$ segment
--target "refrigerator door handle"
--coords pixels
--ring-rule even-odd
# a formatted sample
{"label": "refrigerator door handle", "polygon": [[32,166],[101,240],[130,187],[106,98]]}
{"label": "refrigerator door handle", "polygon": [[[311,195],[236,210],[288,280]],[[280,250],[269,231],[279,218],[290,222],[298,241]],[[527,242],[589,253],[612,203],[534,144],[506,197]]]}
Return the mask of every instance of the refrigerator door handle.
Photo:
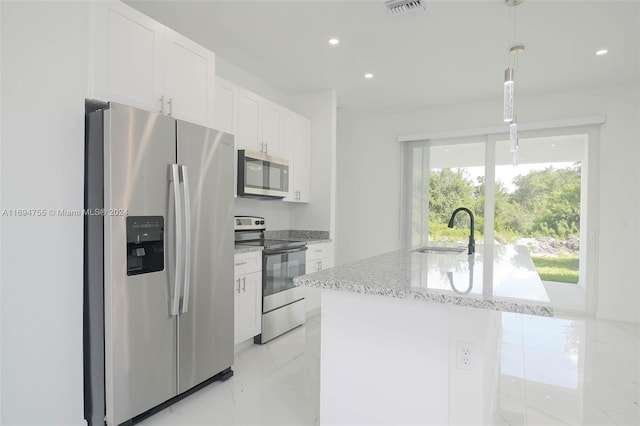
{"label": "refrigerator door handle", "polygon": [[190,287],[191,255],[191,224],[190,197],[188,171],[187,166],[180,165],[184,198],[185,233],[185,245],[184,268],[184,292],[181,313],[185,313],[188,311]]}
{"label": "refrigerator door handle", "polygon": [[182,269],[183,265],[183,256],[182,243],[183,239],[182,232],[182,207],[180,201],[180,179],[179,166],[176,164],[172,164],[170,178],[173,184],[174,194],[175,220],[176,224],[175,229],[175,265],[174,288],[173,297],[171,301],[170,314],[176,317],[179,313],[180,289],[180,283],[183,277],[183,273]]}

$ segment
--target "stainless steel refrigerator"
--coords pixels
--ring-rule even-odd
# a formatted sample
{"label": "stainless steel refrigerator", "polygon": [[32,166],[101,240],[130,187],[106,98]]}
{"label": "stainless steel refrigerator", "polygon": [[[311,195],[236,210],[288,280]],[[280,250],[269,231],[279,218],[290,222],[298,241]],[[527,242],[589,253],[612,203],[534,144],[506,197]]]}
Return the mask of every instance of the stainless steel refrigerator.
{"label": "stainless steel refrigerator", "polygon": [[91,425],[134,423],[214,380],[230,378],[233,359],[233,171],[234,157],[233,136],[166,116],[110,102],[106,107],[88,114],[86,120],[85,209],[85,275],[84,304],[85,416]]}

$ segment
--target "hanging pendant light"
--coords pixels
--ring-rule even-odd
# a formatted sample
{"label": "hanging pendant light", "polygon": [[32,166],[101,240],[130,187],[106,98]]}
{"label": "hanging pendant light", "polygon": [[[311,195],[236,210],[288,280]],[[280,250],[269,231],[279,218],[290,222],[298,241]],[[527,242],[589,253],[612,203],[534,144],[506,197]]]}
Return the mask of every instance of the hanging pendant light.
{"label": "hanging pendant light", "polygon": [[[509,130],[510,151],[513,157],[513,166],[517,165],[518,137],[517,132],[518,128],[515,113],[515,72],[517,63],[516,56],[524,51],[525,48],[523,44],[512,45],[512,39],[515,43],[516,33],[516,28],[515,9],[510,8],[509,19],[512,24],[513,31],[511,34],[511,26],[510,24],[509,39],[508,66],[505,70],[504,81],[503,106],[503,118],[505,122],[510,123]],[[505,0],[506,4],[511,8],[520,4],[524,0]],[[511,15],[514,15],[512,20]],[[510,12],[513,10],[513,14]]]}
{"label": "hanging pendant light", "polygon": [[515,117],[514,117],[512,122],[511,122],[509,131],[510,139],[510,152],[517,152],[518,148],[517,122]]}
{"label": "hanging pendant light", "polygon": [[510,67],[505,69],[504,88],[504,121],[509,122],[513,120],[514,114],[514,69]]}

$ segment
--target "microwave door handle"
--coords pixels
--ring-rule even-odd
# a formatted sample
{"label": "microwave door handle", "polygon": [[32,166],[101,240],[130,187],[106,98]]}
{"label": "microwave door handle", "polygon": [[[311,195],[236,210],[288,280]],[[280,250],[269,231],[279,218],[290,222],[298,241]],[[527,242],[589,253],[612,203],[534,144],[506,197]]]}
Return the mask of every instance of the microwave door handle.
{"label": "microwave door handle", "polygon": [[174,195],[175,221],[175,264],[174,287],[173,297],[170,304],[170,315],[175,316],[179,314],[180,284],[183,275],[182,270],[183,259],[182,244],[182,208],[180,202],[180,186],[179,169],[177,164],[171,164],[171,170],[170,179],[173,185]]}
{"label": "microwave door handle", "polygon": [[188,310],[190,291],[190,279],[191,253],[192,249],[191,245],[192,241],[191,228],[190,197],[188,173],[187,166],[182,165],[181,167],[182,182],[184,198],[184,205],[185,227],[184,233],[185,241],[184,264],[184,292],[181,313],[186,313]]}

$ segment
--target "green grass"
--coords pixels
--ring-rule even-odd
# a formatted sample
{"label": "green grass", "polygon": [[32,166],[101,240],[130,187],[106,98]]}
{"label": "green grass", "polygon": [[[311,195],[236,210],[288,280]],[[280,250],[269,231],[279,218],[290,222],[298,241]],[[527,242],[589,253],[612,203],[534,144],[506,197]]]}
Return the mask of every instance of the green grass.
{"label": "green grass", "polygon": [[577,283],[579,275],[579,256],[547,257],[532,257],[533,261],[540,276],[543,281],[549,281],[569,283]]}

